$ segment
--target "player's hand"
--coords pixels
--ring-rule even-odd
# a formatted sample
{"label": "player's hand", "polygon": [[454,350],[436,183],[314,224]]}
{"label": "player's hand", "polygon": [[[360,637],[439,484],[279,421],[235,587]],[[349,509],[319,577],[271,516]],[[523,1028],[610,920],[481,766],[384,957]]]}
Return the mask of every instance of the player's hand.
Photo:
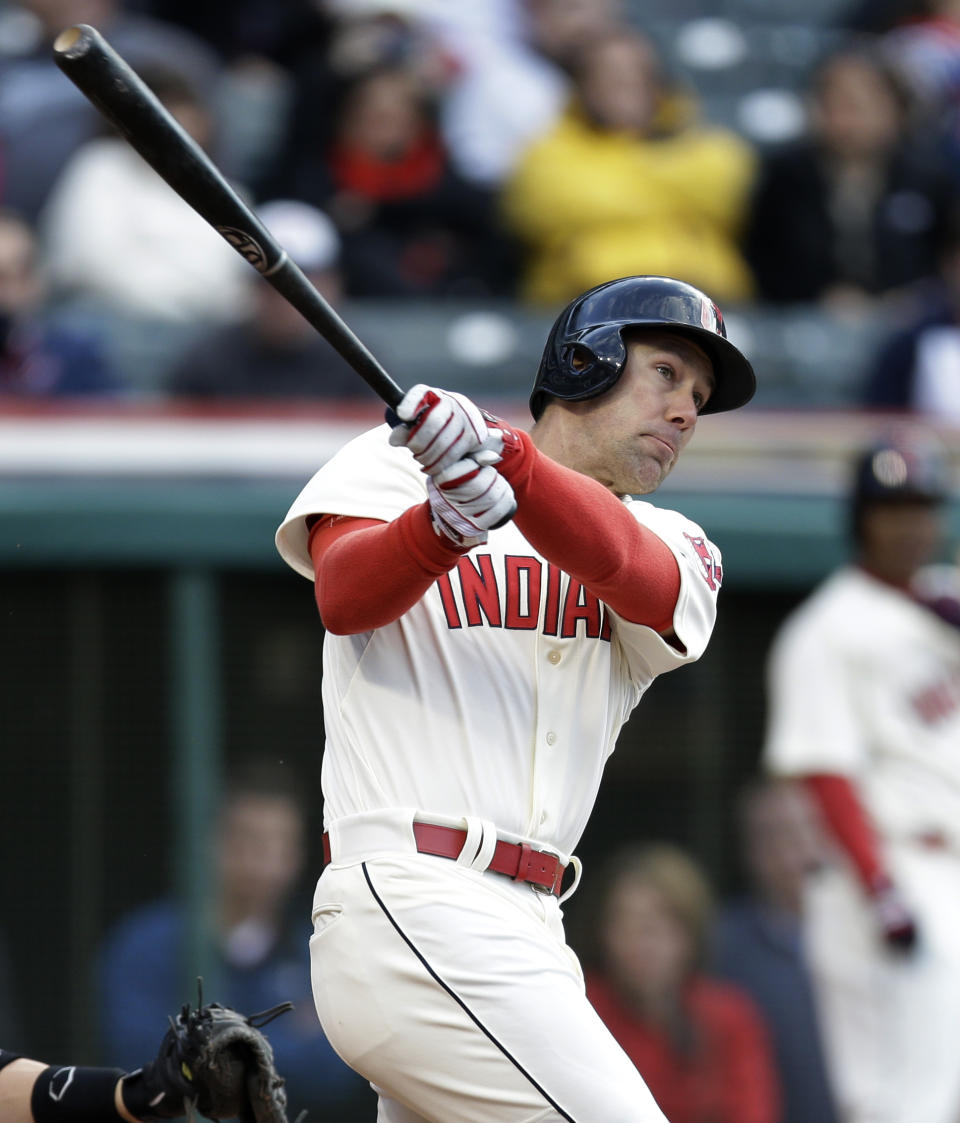
{"label": "player's hand", "polygon": [[427,489],[435,527],[459,546],[473,547],[487,541],[487,532],[510,518],[516,506],[512,486],[490,465],[479,466],[474,459],[464,459],[454,464],[443,472],[428,479]]}
{"label": "player's hand", "polygon": [[502,450],[502,435],[499,429],[490,427],[479,408],[463,395],[417,384],[407,392],[394,411],[387,410],[387,421],[394,427],[389,439],[391,445],[408,447],[428,475],[435,476],[468,456],[480,464],[493,464],[499,460]]}
{"label": "player's hand", "polygon": [[174,1039],[169,1030],[161,1045],[160,1052],[155,1060],[125,1075],[122,1082],[121,1093],[124,1105],[130,1113],[143,1120],[178,1119],[186,1113],[185,1100],[196,1097],[196,1090],[191,1081],[182,1070],[178,1060],[174,1055]]}
{"label": "player's hand", "polygon": [[890,948],[900,953],[910,953],[915,947],[918,940],[918,926],[912,913],[900,892],[889,878],[884,877],[878,880],[871,888],[871,899],[875,916],[883,939]]}

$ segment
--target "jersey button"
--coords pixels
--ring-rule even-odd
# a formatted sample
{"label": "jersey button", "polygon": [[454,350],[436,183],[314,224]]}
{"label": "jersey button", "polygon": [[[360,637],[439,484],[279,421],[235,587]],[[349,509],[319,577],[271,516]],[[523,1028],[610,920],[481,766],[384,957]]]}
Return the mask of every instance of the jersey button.
{"label": "jersey button", "polygon": [[542,826],[547,821],[548,817],[548,813],[546,811],[542,811],[539,821]]}
{"label": "jersey button", "polygon": [[562,660],[561,652],[557,650],[551,650],[547,656],[549,663],[556,665]]}
{"label": "jersey button", "polygon": [[556,743],[557,737],[556,732],[550,731],[545,735],[545,739],[547,744],[552,745]]}

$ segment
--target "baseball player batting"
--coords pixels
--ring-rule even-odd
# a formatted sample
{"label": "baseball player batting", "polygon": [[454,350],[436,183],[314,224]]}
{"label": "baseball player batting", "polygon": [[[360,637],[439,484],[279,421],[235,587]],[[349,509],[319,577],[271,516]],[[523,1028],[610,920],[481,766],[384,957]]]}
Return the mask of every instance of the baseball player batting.
{"label": "baseball player batting", "polygon": [[838,860],[812,877],[805,897],[805,938],[836,1098],[844,1123],[958,1123],[960,1110],[960,834],[960,575],[955,567],[928,567],[941,535],[938,508],[947,491],[940,456],[915,437],[898,435],[864,451],[856,465],[851,496],[852,560],[828,578],[786,621],[770,650],[770,714],[764,760],[772,772],[803,778],[838,844]]}
{"label": "baseball player batting", "polygon": [[[664,1122],[638,1072],[586,1000],[581,969],[564,938],[561,904],[580,880],[580,863],[574,855],[620,728],[656,677],[699,658],[712,631],[721,576],[720,554],[699,527],[680,514],[630,497],[655,491],[692,437],[700,416],[740,407],[755,393],[755,373],[728,339],[718,307],[702,292],[675,279],[641,276],[611,281],[585,293],[564,309],[550,332],[529,403],[535,422],[529,434],[490,417],[461,395],[417,385],[403,397],[391,422],[354,439],[317,472],[296,498],[276,535],[280,554],[311,582],[325,629],[323,685],[326,744],[322,768],[326,859],[313,906],[312,979],[317,1012],[332,1046],[378,1091],[380,1123]],[[494,529],[515,504],[513,520]]]}

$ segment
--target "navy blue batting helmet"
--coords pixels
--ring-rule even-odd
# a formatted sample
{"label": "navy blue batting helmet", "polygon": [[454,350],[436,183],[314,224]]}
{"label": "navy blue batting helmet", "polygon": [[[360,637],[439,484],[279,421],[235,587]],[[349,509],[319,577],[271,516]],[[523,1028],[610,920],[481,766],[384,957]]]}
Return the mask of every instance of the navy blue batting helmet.
{"label": "navy blue batting helmet", "polygon": [[[751,364],[727,338],[723,317],[717,305],[701,291],[685,282],[661,276],[632,276],[600,284],[573,300],[559,315],[548,337],[529,402],[533,417],[538,420],[550,397],[571,401],[590,399],[610,389],[618,380],[628,359],[623,330],[636,327],[659,327],[692,339],[707,353],[713,365],[716,385],[702,413],[714,413],[738,408],[751,400],[757,385]],[[587,361],[578,369],[572,364],[575,355]]]}
{"label": "navy blue batting helmet", "polygon": [[859,454],[854,467],[854,500],[860,502],[883,501],[919,501],[940,502],[946,498],[949,490],[946,465],[942,449],[931,437],[908,434],[896,434],[884,438]]}
{"label": "navy blue batting helmet", "polygon": [[917,503],[940,504],[949,497],[950,484],[944,451],[938,440],[928,433],[900,432],[887,435],[858,454],[853,465],[850,516],[854,539],[860,539],[864,508],[877,504]]}

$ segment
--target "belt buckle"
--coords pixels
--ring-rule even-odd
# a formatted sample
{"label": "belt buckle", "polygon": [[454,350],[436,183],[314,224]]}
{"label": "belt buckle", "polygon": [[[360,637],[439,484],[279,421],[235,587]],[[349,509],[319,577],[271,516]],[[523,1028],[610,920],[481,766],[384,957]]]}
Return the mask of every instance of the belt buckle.
{"label": "belt buckle", "polygon": [[[537,849],[526,843],[520,843],[520,856],[514,880],[527,883],[536,892],[549,895],[555,894],[558,883],[562,878],[563,868],[558,855],[548,850]],[[536,860],[552,859],[554,863],[553,875],[548,883],[542,881],[535,880],[530,876],[531,866]],[[550,876],[545,869],[541,868],[544,876]],[[534,859],[534,855],[538,855],[538,859]]]}

